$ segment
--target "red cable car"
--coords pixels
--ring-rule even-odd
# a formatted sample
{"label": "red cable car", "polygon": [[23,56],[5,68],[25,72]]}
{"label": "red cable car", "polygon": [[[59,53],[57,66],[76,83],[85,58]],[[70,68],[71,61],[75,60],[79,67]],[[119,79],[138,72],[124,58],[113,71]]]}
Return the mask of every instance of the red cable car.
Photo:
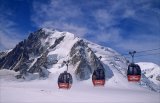
{"label": "red cable car", "polygon": [[72,85],[73,80],[71,74],[69,73],[66,72],[68,71],[64,71],[64,73],[61,73],[59,76],[58,81],[58,85],[59,89],[70,89]]}
{"label": "red cable car", "polygon": [[131,55],[132,59],[132,63],[130,63],[130,65],[128,67],[127,73],[128,81],[131,82],[139,82],[141,78],[141,71],[140,66],[134,63],[134,54],[137,52],[135,51],[131,52],[128,53]]}
{"label": "red cable car", "polygon": [[104,86],[105,84],[105,73],[103,69],[98,69],[94,71],[92,77],[92,82],[94,86]]}
{"label": "red cable car", "polygon": [[132,63],[128,66],[127,77],[128,77],[128,81],[133,82],[139,82],[141,78],[141,70],[139,65]]}

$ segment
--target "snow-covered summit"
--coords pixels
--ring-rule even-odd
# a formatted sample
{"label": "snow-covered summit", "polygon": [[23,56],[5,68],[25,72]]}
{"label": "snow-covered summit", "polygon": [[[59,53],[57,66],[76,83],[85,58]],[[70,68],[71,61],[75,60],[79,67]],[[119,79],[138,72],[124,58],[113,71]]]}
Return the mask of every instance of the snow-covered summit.
{"label": "snow-covered summit", "polygon": [[51,36],[51,37],[55,37],[58,36],[56,37],[63,36],[74,38],[76,36],[74,34],[66,31],[59,31],[55,29],[41,28],[43,29],[39,29],[45,32],[45,34],[47,34]]}

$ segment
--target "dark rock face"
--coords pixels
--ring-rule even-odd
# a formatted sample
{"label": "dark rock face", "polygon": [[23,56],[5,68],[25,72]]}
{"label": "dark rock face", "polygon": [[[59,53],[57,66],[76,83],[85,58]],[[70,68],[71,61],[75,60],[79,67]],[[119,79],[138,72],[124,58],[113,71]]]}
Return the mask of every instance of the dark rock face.
{"label": "dark rock face", "polygon": [[55,43],[49,48],[52,49],[58,45],[64,38],[64,36],[61,37],[55,40]]}
{"label": "dark rock face", "polygon": [[17,71],[19,71],[19,68],[21,68],[21,66],[17,67],[15,67],[17,63],[21,60],[21,63],[19,64],[23,65],[24,62],[28,62],[26,63],[29,64],[33,61],[28,59],[31,57],[29,56],[39,56],[44,52],[44,48],[45,47],[41,46],[41,39],[46,37],[45,33],[40,29],[41,30],[36,31],[38,32],[32,33],[30,34],[27,40],[22,41],[18,44],[16,46],[11,52],[9,52],[7,56],[3,57],[0,61],[0,68],[8,69],[12,70],[13,69]]}
{"label": "dark rock face", "polygon": [[156,80],[160,81],[160,76],[159,74],[156,78]]}
{"label": "dark rock face", "polygon": [[77,79],[82,80],[89,79],[91,74],[92,74],[94,70],[99,69],[103,69],[104,71],[104,68],[102,64],[95,54],[93,52],[87,45],[83,40],[79,40],[78,42],[74,44],[71,50],[70,55],[72,59],[71,58],[71,63],[74,65],[78,65],[76,69],[76,72],[75,72]]}
{"label": "dark rock face", "polygon": [[46,68],[47,70],[47,57],[48,51],[45,51],[47,52],[43,53],[41,57],[37,59],[37,61],[35,63],[29,70],[30,73],[35,73],[41,71],[40,68]]}
{"label": "dark rock face", "polygon": [[76,73],[77,74],[76,77],[81,80],[84,80],[89,79],[92,72],[92,69],[89,64],[86,63],[87,61],[83,59],[82,58],[77,68]]}
{"label": "dark rock face", "polygon": [[[27,75],[27,73],[33,73],[37,72],[42,74],[41,72],[44,71],[44,68],[48,69],[47,68],[47,63],[48,65],[47,56],[50,48],[52,49],[62,41],[64,37],[57,38],[55,41],[55,43],[48,49],[46,49],[50,46],[46,44],[44,45],[43,46],[42,41],[46,39],[49,36],[41,29],[39,30],[35,32],[30,34],[28,38],[23,41],[19,42],[14,49],[5,56],[4,55],[1,59],[0,57],[0,69],[6,69],[18,71],[23,75],[23,74]],[[32,62],[35,61],[34,65],[32,65]],[[51,63],[56,63],[55,61]],[[42,69],[43,67],[43,71]]]}
{"label": "dark rock face", "polygon": [[1,59],[5,56],[6,56],[8,51],[3,51],[1,52],[0,53],[0,59]]}

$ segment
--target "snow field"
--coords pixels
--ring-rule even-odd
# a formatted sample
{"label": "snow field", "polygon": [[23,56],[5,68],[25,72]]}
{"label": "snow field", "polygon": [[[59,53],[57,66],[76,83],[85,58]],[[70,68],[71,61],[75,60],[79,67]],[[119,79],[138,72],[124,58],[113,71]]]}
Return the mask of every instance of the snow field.
{"label": "snow field", "polygon": [[45,80],[40,80],[38,79],[30,81],[18,80],[14,79],[14,75],[16,75],[16,73],[12,71],[2,70],[0,70],[0,103],[159,103],[160,101],[160,97],[159,99],[160,94],[155,92],[150,91],[139,87],[135,85],[132,85],[135,83],[129,83],[128,86],[132,88],[127,88],[123,86],[119,86],[118,84],[113,86],[110,82],[106,81],[106,85],[103,87],[94,87],[92,84],[91,79],[84,81],[78,81],[74,80],[71,89],[67,90],[62,89],[58,89],[57,82],[58,75],[55,75],[51,74],[49,78]]}

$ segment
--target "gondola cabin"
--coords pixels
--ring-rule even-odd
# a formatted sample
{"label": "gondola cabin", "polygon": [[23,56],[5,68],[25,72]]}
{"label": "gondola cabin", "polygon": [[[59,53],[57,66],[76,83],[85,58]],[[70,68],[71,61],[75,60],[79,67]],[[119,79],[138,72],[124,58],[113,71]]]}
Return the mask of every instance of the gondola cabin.
{"label": "gondola cabin", "polygon": [[128,66],[127,77],[128,77],[128,81],[133,82],[139,82],[141,78],[141,70],[139,66],[139,65],[132,63]]}
{"label": "gondola cabin", "polygon": [[58,85],[59,89],[70,89],[72,85],[73,80],[71,75],[69,72],[68,74],[66,70],[65,72],[60,74],[58,78]]}
{"label": "gondola cabin", "polygon": [[94,86],[104,86],[105,84],[105,73],[103,69],[98,69],[94,71],[92,77],[92,81]]}

